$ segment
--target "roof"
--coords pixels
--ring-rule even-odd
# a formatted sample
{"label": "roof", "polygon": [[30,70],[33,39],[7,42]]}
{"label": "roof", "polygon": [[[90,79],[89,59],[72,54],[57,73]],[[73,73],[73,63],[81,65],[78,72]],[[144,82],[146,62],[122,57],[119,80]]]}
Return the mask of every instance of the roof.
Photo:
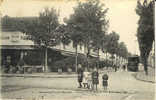
{"label": "roof", "polygon": [[35,20],[38,18],[36,17],[14,17],[4,16],[2,19],[2,31],[7,32],[5,31],[9,32],[8,31],[14,32],[12,31],[20,31],[16,28],[19,27],[20,27],[18,23],[22,21],[26,22]]}
{"label": "roof", "polygon": [[22,49],[23,50],[34,49],[36,48],[30,45],[2,45],[1,44],[0,49],[12,49],[21,50]]}

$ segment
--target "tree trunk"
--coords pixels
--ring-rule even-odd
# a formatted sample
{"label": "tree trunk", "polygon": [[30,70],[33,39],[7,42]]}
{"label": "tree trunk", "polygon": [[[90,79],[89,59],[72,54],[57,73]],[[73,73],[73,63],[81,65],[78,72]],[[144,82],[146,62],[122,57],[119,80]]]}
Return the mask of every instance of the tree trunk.
{"label": "tree trunk", "polygon": [[48,72],[49,71],[47,61],[47,50],[48,52],[47,47],[45,47],[45,65],[44,72]]}
{"label": "tree trunk", "polygon": [[120,67],[122,64],[122,57],[120,57]]}
{"label": "tree trunk", "polygon": [[76,45],[75,51],[76,49],[75,54],[76,52],[75,61],[75,71],[77,72],[78,59],[78,56],[77,47]]}
{"label": "tree trunk", "polygon": [[121,62],[121,66],[123,62],[122,57],[120,57],[120,58]]}
{"label": "tree trunk", "polygon": [[100,59],[99,48],[98,51],[98,59],[97,68],[99,71],[99,65]]}
{"label": "tree trunk", "polygon": [[112,64],[115,70],[115,73],[117,71],[117,67],[114,61],[115,57],[114,59],[114,54],[112,54]]}
{"label": "tree trunk", "polygon": [[87,58],[87,67],[89,70],[89,59],[90,51],[88,46],[87,49],[87,56],[86,54]]}
{"label": "tree trunk", "polygon": [[144,60],[144,66],[145,74],[148,75],[148,67],[147,64],[148,66],[147,61],[147,57],[145,57]]}
{"label": "tree trunk", "polygon": [[107,58],[107,51],[106,54],[106,68],[108,68],[107,64],[108,66],[108,60],[107,62],[108,58],[107,60],[108,56]]}
{"label": "tree trunk", "polygon": [[115,64],[118,68],[118,64],[117,66],[118,63],[117,62],[117,54],[115,57]]}

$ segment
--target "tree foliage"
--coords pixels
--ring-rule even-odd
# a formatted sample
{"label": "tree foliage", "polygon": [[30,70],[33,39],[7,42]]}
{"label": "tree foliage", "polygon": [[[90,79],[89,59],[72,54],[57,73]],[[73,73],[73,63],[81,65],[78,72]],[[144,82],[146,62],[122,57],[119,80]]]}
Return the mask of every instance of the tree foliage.
{"label": "tree foliage", "polygon": [[55,45],[59,44],[60,40],[60,33],[59,35],[57,31],[56,33],[56,31],[59,25],[58,16],[58,14],[54,8],[48,9],[50,8],[45,8],[44,11],[43,11],[39,13],[39,17],[38,17],[35,19],[31,21],[20,21],[19,25],[23,26],[18,29],[22,31],[31,37],[29,38],[34,41],[37,45],[37,46],[42,47],[46,48],[45,49],[45,71],[48,71],[47,58],[47,49],[48,47],[57,46]]}
{"label": "tree foliage", "polygon": [[127,58],[128,56],[128,51],[126,46],[124,42],[120,42],[118,45],[118,46],[116,54],[124,58]]}
{"label": "tree foliage", "polygon": [[107,40],[108,44],[107,42],[107,48],[109,49],[107,49],[109,53],[111,53],[113,56],[116,52],[117,53],[118,44],[119,36],[115,31],[113,31],[108,35]]}
{"label": "tree foliage", "polygon": [[137,36],[139,44],[140,53],[142,61],[144,64],[144,69],[146,73],[147,74],[148,74],[147,71],[148,73],[147,61],[149,54],[152,48],[152,44],[154,40],[154,0],[148,0],[150,1],[144,0],[144,1],[142,4],[139,0],[137,3],[136,12],[139,16],[140,18],[138,22]]}
{"label": "tree foliage", "polygon": [[[100,35],[104,33],[103,30],[106,32],[108,25],[108,21],[105,17],[108,9],[104,9],[103,11],[103,5],[97,0],[90,0],[84,3],[80,2],[78,2],[78,6],[74,8],[74,12],[70,17],[70,18],[67,22],[68,26],[70,26],[72,30],[71,34],[73,42],[75,41],[76,43],[81,44],[83,43],[87,48],[88,49],[90,48],[91,44],[91,43],[96,42],[97,42],[97,39],[94,38],[99,38],[104,37]],[[95,44],[97,43],[93,43]]]}
{"label": "tree foliage", "polygon": [[[57,34],[56,29],[59,25],[58,19],[58,15],[55,9],[51,8],[53,9],[45,8],[44,11],[43,11],[39,13],[39,17],[32,17],[16,18],[4,17],[2,26],[4,27],[4,28],[1,29],[5,29],[5,27],[8,29],[13,29],[8,27],[10,26],[11,27],[11,26],[13,27],[15,31],[20,31],[28,35],[32,41],[33,41],[37,44],[41,46],[41,45],[45,47],[52,46],[53,46],[57,45],[59,38],[59,34]],[[4,20],[7,19],[7,21]]]}

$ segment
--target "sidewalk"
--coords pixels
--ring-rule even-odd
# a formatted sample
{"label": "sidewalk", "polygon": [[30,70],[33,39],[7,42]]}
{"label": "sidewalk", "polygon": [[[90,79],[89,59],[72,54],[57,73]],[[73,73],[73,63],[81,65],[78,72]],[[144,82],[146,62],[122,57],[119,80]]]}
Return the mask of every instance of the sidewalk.
{"label": "sidewalk", "polygon": [[27,77],[32,78],[38,78],[36,77],[41,78],[72,78],[77,76],[77,74],[75,73],[70,73],[72,74],[66,73],[64,73],[60,74],[56,72],[53,72],[49,73],[37,73],[27,74],[29,73],[21,74],[10,74],[2,73],[1,72],[0,77],[25,77],[29,78]]}
{"label": "sidewalk", "polygon": [[137,72],[135,76],[136,79],[142,81],[153,83],[155,83],[155,69],[151,67],[148,67],[148,76],[147,74],[146,76],[144,71]]}
{"label": "sidewalk", "polygon": [[[29,78],[27,77],[32,78],[38,78],[36,77],[41,78],[72,78],[77,77],[77,73],[73,72],[72,73],[64,72],[60,74],[57,72],[51,72],[47,73],[37,73],[27,74],[29,73],[21,74],[14,74],[16,73],[12,74],[4,73],[0,73],[0,77],[24,77],[27,78],[25,77]],[[100,71],[99,74],[103,73],[103,71]]]}

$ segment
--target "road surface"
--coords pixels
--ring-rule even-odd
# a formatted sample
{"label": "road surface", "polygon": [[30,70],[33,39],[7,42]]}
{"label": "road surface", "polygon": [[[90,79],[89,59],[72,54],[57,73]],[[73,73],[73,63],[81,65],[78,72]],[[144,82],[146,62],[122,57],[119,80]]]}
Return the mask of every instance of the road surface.
{"label": "road surface", "polygon": [[143,82],[135,79],[132,72],[119,71],[117,72],[109,72],[109,86],[108,91],[104,91],[102,87],[102,75],[100,75],[100,83],[98,87],[98,91],[96,92],[91,91],[86,89],[78,89],[77,86],[78,88],[77,78],[33,78],[13,77],[1,77],[1,83],[2,89],[1,87],[2,94],[1,94],[3,99],[20,99],[22,100],[22,98],[32,100],[48,100],[52,98],[52,100],[67,100],[65,99],[72,100],[83,100],[81,99],[90,100],[117,100],[154,100],[154,93],[155,95],[154,88],[155,88],[153,83]]}

